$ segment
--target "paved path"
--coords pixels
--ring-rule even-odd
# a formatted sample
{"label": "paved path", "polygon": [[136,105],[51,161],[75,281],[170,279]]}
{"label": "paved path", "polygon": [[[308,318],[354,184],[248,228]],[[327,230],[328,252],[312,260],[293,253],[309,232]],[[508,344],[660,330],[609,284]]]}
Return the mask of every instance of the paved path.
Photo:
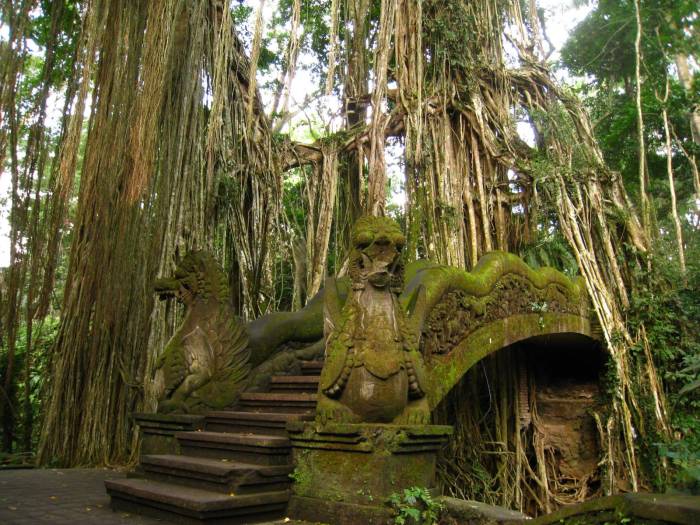
{"label": "paved path", "polygon": [[106,525],[119,524],[147,525],[156,524],[164,525],[166,523],[156,519],[114,512],[109,508],[109,498],[106,493],[103,483],[104,479],[124,477],[123,473],[107,469],[27,469],[23,470],[0,470],[0,524],[7,525],[54,524],[69,524],[73,525],[94,524]]}
{"label": "paved path", "polygon": [[[172,522],[121,512],[113,512],[109,505],[109,499],[104,486],[104,480],[126,477],[123,472],[107,469],[19,469],[15,470],[0,470],[0,525],[29,525],[40,524],[63,525],[85,525],[89,524],[108,525],[168,525]],[[283,520],[258,525],[313,525],[304,522]]]}

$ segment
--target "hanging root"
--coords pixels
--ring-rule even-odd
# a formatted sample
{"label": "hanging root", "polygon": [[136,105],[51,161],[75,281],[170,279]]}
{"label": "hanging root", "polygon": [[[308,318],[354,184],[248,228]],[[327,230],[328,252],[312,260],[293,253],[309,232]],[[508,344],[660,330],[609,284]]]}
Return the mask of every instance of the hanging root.
{"label": "hanging root", "polygon": [[[614,474],[614,466],[583,460],[577,453],[593,457],[597,451],[588,449],[588,441],[577,448],[569,441],[585,424],[586,413],[573,422],[568,434],[558,431],[552,434],[551,429],[561,428],[563,421],[543,419],[538,410],[538,395],[535,382],[522,372],[520,349],[514,347],[484,360],[469,372],[437,410],[439,421],[455,425],[455,435],[438,463],[438,478],[445,493],[460,498],[476,500],[517,509],[534,516],[554,511],[561,506],[580,502],[608,491],[601,484],[601,476]],[[599,446],[606,458],[609,453],[609,442],[601,436]],[[522,424],[524,411],[528,413],[529,424]],[[600,430],[600,417],[594,413],[593,418]]]}

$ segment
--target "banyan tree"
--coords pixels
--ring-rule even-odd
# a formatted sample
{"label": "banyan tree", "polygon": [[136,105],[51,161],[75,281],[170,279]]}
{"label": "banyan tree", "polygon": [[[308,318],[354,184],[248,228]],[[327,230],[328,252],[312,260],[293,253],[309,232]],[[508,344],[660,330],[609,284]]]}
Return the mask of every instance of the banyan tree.
{"label": "banyan tree", "polygon": [[[666,439],[670,431],[664,392],[643,324],[633,329],[625,318],[639,271],[651,267],[655,230],[646,213],[645,195],[630,197],[619,174],[608,168],[595,139],[591,122],[576,95],[556,82],[550,72],[543,20],[534,1],[343,0],[258,2],[253,11],[219,0],[97,0],[55,1],[43,33],[42,90],[35,92],[32,107],[13,107],[28,64],[34,1],[3,3],[10,38],[2,50],[0,154],[12,173],[13,254],[3,298],[6,391],[13,377],[32,372],[32,328],[53,311],[61,316],[50,354],[50,380],[45,389],[38,458],[44,464],[80,465],[125,463],[134,458],[138,439],[129,414],[153,408],[152,368],[181,315],[174,302],[157,302],[151,290],[155,277],[170,273],[187,250],[208,249],[226,268],[234,311],[248,320],[279,309],[299,309],[317,293],[328,275],[345,275],[349,228],[362,214],[397,217],[407,238],[406,257],[472,270],[486,253],[497,250],[519,254],[533,266],[550,265],[583,278],[602,343],[593,372],[605,376],[604,388],[594,392],[607,400],[593,408],[595,452],[593,475],[563,477],[538,415],[534,362],[524,362],[517,352],[503,351],[474,368],[437,408],[434,417],[457,428],[438,471],[445,493],[536,512],[594,495],[649,486],[648,444]],[[306,103],[322,98],[336,100],[341,113],[316,126],[311,140],[295,140],[290,94],[302,55],[313,57],[317,84]],[[390,169],[397,156],[405,205],[398,209],[389,202]],[[277,33],[278,57],[270,60],[264,16],[270,16],[285,30]],[[57,97],[63,102],[63,118],[54,134],[47,133],[47,105]],[[30,334],[23,361],[12,360],[20,328]],[[280,76],[266,87],[266,104],[260,96],[261,78]],[[2,402],[5,429],[12,425],[10,404]]]}

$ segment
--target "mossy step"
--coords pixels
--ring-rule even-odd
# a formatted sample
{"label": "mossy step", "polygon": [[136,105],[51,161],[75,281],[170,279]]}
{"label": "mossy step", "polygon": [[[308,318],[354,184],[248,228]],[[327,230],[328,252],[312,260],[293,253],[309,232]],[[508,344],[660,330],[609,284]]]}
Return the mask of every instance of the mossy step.
{"label": "mossy step", "polygon": [[291,412],[310,411],[315,410],[317,399],[316,394],[306,393],[288,393],[271,392],[267,393],[244,393],[240,396],[239,403],[239,408],[250,409],[248,408],[264,410],[271,412]]}
{"label": "mossy step", "polygon": [[221,523],[240,524],[253,523],[275,519],[284,515],[289,497],[289,492],[285,490],[261,492],[255,494],[237,495],[226,494],[176,485],[153,480],[132,478],[104,481],[107,491],[111,497],[111,507],[116,511],[142,514],[178,523]]}
{"label": "mossy step", "polygon": [[628,493],[596,498],[561,508],[552,513],[541,516],[527,522],[536,525],[557,525],[561,523],[587,523],[596,524],[612,522],[617,523],[627,522],[631,524],[642,523],[648,523],[672,525],[697,525],[700,521],[700,498],[696,496],[676,494]]}
{"label": "mossy step", "polygon": [[301,370],[302,374],[307,375],[320,375],[324,364],[324,360],[315,360],[313,361],[305,361],[301,363]]}
{"label": "mossy step", "polygon": [[214,411],[208,413],[206,417],[206,431],[249,433],[256,432],[269,435],[287,436],[286,424],[291,421],[309,421],[314,419],[313,411],[288,413],[282,412],[240,411]]}
{"label": "mossy step", "polygon": [[221,492],[227,493],[244,494],[288,489],[290,482],[289,474],[293,471],[293,465],[259,465],[223,459],[215,459],[177,455],[146,455],[141,457],[141,468],[145,476],[150,479]]}
{"label": "mossy step", "polygon": [[197,432],[180,432],[175,435],[180,446],[183,455],[221,459],[229,459],[263,465],[284,465],[289,463],[290,442],[288,438],[283,436],[273,435],[215,432],[195,431]]}
{"label": "mossy step", "polygon": [[280,375],[271,377],[270,388],[270,392],[309,392],[313,393],[317,391],[320,378],[319,376],[309,375]]}

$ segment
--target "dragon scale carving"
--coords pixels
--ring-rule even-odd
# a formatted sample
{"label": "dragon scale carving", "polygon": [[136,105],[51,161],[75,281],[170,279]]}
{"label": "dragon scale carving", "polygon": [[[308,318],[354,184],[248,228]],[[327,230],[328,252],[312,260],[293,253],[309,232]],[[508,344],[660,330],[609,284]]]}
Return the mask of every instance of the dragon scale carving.
{"label": "dragon scale carving", "polygon": [[242,390],[250,370],[249,360],[248,337],[245,326],[234,314],[230,305],[226,275],[212,256],[204,251],[196,251],[188,254],[178,265],[173,277],[156,280],[154,288],[162,299],[172,295],[184,304],[186,309],[183,321],[166,346],[155,365],[154,376],[158,393],[158,413],[203,413],[209,410],[222,409],[234,403]]}

